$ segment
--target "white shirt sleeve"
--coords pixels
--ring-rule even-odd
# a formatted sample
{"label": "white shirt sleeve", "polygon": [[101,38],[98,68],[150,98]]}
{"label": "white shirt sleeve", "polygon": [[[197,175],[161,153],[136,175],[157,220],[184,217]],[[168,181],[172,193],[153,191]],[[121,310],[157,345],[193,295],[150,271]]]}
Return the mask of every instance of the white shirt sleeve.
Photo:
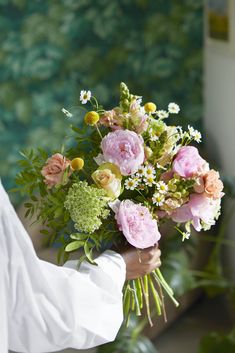
{"label": "white shirt sleeve", "polygon": [[0,353],[6,353],[6,347],[16,352],[39,353],[61,350],[68,347],[82,349],[93,347],[106,342],[114,340],[123,319],[122,304],[122,289],[125,279],[125,264],[123,258],[118,254],[112,251],[106,251],[96,259],[98,266],[94,266],[84,262],[77,272],[77,261],[68,261],[63,268],[41,260],[37,257],[30,239],[14,210],[0,182],[0,273],[1,277],[0,292],[0,316]]}

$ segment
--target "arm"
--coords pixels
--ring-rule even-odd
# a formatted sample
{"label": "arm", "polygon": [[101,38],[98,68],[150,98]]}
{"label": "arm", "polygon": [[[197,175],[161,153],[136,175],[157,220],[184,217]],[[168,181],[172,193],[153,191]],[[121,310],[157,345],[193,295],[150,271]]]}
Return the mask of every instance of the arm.
{"label": "arm", "polygon": [[80,349],[85,349],[114,340],[123,319],[122,308],[122,289],[124,280],[138,277],[151,271],[160,264],[159,257],[161,252],[156,248],[146,249],[141,252],[141,264],[137,252],[134,248],[122,251],[122,255],[112,251],[107,251],[95,260],[100,265],[96,267],[84,262],[78,272],[76,268],[76,261],[68,261],[63,268],[38,259],[30,239],[9,201],[8,197],[0,183],[0,273],[1,277],[0,290],[0,327],[1,335],[0,344],[1,352],[7,352],[6,347],[18,352],[39,353],[55,351],[70,347]]}
{"label": "arm", "polygon": [[[75,267],[75,263],[68,262],[65,267],[59,267],[38,259],[28,236],[9,201],[8,197],[0,185],[1,204],[0,209],[0,257],[2,262],[3,280],[0,288],[4,290],[7,305],[8,325],[8,341],[9,349],[20,352],[35,353],[49,352],[70,347],[81,349],[92,347],[110,341],[114,339],[122,322],[123,317],[122,310],[122,288],[125,278],[125,263],[121,255],[110,251],[106,252],[97,259],[98,267],[83,263],[79,271],[70,267]],[[7,333],[5,332],[5,340],[7,340]],[[5,304],[1,301],[0,306]]]}

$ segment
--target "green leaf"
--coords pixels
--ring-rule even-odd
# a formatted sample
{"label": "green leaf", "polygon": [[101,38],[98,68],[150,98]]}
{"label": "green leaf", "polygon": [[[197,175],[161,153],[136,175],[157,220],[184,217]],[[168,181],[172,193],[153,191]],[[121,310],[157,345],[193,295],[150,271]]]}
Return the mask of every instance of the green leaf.
{"label": "green leaf", "polygon": [[93,264],[95,263],[92,257],[92,252],[93,248],[90,248],[89,243],[87,242],[85,242],[84,247],[84,251],[86,256],[90,263],[91,262]]}
{"label": "green leaf", "polygon": [[34,205],[28,202],[27,202],[23,204],[25,205],[24,206],[27,208],[32,208],[33,206]]}
{"label": "green leaf", "polygon": [[70,243],[65,247],[65,251],[68,252],[73,251],[78,249],[84,245],[84,242],[82,241],[75,241]]}
{"label": "green leaf", "polygon": [[70,238],[76,240],[84,240],[84,241],[88,239],[89,238],[89,234],[82,233],[76,232],[78,233],[74,233],[70,235]]}

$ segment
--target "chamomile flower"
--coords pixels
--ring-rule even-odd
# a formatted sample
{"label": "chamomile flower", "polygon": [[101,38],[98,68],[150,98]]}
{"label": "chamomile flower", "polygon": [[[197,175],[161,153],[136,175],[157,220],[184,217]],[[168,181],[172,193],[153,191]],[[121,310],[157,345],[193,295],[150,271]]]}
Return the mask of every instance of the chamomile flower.
{"label": "chamomile flower", "polygon": [[162,194],[166,194],[168,190],[168,188],[167,184],[163,181],[159,181],[156,185],[156,187],[159,193]]}
{"label": "chamomile flower", "polygon": [[146,177],[150,176],[154,176],[155,179],[154,173],[155,174],[156,172],[153,166],[149,164],[146,166],[145,167],[144,172],[144,176]]}
{"label": "chamomile flower", "polygon": [[62,108],[61,111],[69,118],[70,118],[74,115],[73,114],[69,112],[69,111],[64,108]]}
{"label": "chamomile flower", "polygon": [[168,118],[169,114],[167,111],[163,110],[160,110],[156,112],[157,116],[161,119],[163,119]]}
{"label": "chamomile flower", "polygon": [[144,181],[147,186],[151,187],[156,183],[155,180],[155,176],[153,174],[146,176],[144,179]]}
{"label": "chamomile flower", "polygon": [[153,204],[155,204],[157,206],[162,206],[165,200],[165,196],[162,194],[158,192],[156,193],[154,193],[152,198]]}
{"label": "chamomile flower", "polygon": [[189,239],[191,234],[189,233],[191,232],[182,232],[182,241],[183,243],[186,238],[188,240]]}
{"label": "chamomile flower", "polygon": [[150,139],[151,141],[155,141],[159,140],[159,134],[156,132],[151,128],[149,130]]}
{"label": "chamomile flower", "polygon": [[168,106],[168,112],[172,114],[178,114],[180,110],[179,104],[178,106],[177,104],[172,102],[172,104],[171,102]]}
{"label": "chamomile flower", "polygon": [[192,136],[193,138],[193,135],[195,131],[195,130],[192,126],[188,125],[188,132],[191,138]]}
{"label": "chamomile flower", "polygon": [[142,167],[141,165],[137,171],[136,175],[138,176],[136,177],[143,177],[145,174],[145,167],[143,164]]}
{"label": "chamomile flower", "polygon": [[201,143],[201,139],[202,137],[200,132],[189,125],[188,126],[188,130],[190,137],[194,139],[195,141],[199,143],[200,141]]}
{"label": "chamomile flower", "polygon": [[82,90],[80,93],[80,102],[81,100],[82,104],[86,104],[89,100],[90,102],[91,96],[91,92],[89,89],[88,91]]}
{"label": "chamomile flower", "polygon": [[[180,139],[183,139],[185,137],[185,133],[182,128],[181,126],[177,126],[176,128],[179,135]],[[188,134],[187,131],[186,133]]]}
{"label": "chamomile flower", "polygon": [[195,130],[194,135],[195,136],[193,136],[195,141],[198,143],[202,142],[201,141],[202,136],[200,132],[197,130]]}
{"label": "chamomile flower", "polygon": [[129,190],[134,190],[138,185],[138,181],[140,180],[132,178],[127,178],[129,179],[126,179],[124,184],[126,189]]}

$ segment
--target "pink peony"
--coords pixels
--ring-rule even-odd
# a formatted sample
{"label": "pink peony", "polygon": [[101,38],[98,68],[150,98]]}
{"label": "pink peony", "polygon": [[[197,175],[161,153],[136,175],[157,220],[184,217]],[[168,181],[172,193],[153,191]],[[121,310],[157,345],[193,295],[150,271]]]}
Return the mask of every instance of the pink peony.
{"label": "pink peony", "polygon": [[[45,184],[50,188],[54,186],[55,185],[62,183],[63,179],[64,171],[71,165],[71,161],[69,160],[61,154],[57,153],[48,158],[45,165],[42,169],[41,173],[45,179],[44,180]],[[71,171],[68,173],[71,174]]]}
{"label": "pink peony", "polygon": [[208,163],[200,156],[196,147],[190,146],[185,146],[180,148],[180,149],[176,155],[175,160],[174,158],[172,169],[174,173],[176,173],[182,177],[187,178],[189,178],[197,176],[203,173],[203,174],[209,170],[208,165]]}
{"label": "pink peony", "polygon": [[174,222],[184,223],[192,220],[193,227],[194,225],[195,230],[200,231],[202,227],[201,226],[201,221],[208,225],[212,225],[215,223],[215,219],[218,213],[220,206],[220,199],[216,200],[206,197],[205,194],[191,194],[189,202],[180,207],[173,212],[170,216]]}
{"label": "pink peony", "polygon": [[120,232],[121,230],[129,243],[137,248],[142,249],[147,248],[156,244],[159,240],[161,236],[158,230],[157,220],[153,219],[147,207],[143,206],[140,204],[136,204],[130,200],[125,200],[119,203],[119,207],[116,208],[116,214],[115,216]]}
{"label": "pink peony", "polygon": [[118,166],[120,170],[122,175],[130,175],[136,172],[141,165],[143,164],[144,160],[144,145],[142,137],[138,136],[134,131],[124,130],[117,130],[110,133],[104,137],[101,143],[101,148],[103,152],[104,161],[112,163]]}

